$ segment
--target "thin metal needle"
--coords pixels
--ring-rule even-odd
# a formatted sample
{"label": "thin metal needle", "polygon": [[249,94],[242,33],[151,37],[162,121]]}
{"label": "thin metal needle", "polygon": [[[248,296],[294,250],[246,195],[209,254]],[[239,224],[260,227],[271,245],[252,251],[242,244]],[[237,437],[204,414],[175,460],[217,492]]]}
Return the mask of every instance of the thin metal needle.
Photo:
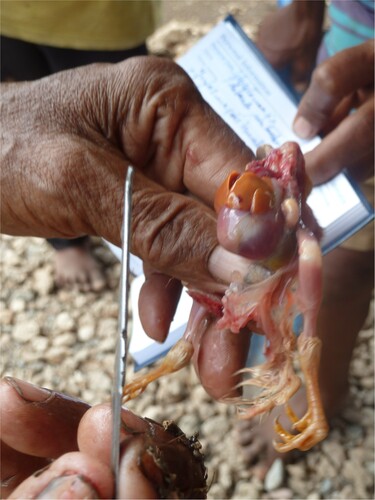
{"label": "thin metal needle", "polygon": [[125,386],[128,348],[128,311],[129,289],[129,258],[131,231],[132,183],[134,171],[133,167],[129,166],[125,182],[124,201],[124,208],[122,232],[122,250],[121,273],[119,300],[119,322],[118,335],[116,345],[114,382],[113,387],[112,402],[113,425],[111,462],[115,478],[116,494],[116,498],[118,498],[119,488],[120,437],[121,421],[121,415],[123,388]]}

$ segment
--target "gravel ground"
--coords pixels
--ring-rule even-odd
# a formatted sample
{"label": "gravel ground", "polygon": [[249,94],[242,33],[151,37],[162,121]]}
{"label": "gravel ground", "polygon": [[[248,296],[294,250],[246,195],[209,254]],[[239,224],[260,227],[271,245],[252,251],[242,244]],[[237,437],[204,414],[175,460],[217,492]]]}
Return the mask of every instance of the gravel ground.
{"label": "gravel ground", "polygon": [[[286,465],[276,461],[263,483],[254,477],[242,460],[240,450],[236,441],[234,408],[212,401],[200,386],[192,368],[186,368],[182,371],[156,383],[128,406],[139,414],[158,420],[173,418],[188,435],[199,431],[209,473],[209,498],[234,499],[324,499],[363,499],[374,498],[374,438],[373,315],[369,317],[358,340],[351,368],[349,401],[341,416],[334,421],[329,437],[321,444],[308,453],[296,457],[292,463]],[[53,270],[53,252],[45,241],[37,238],[16,238],[4,236],[1,241],[1,372],[79,397],[93,404],[109,400],[110,394],[118,310],[117,303],[119,264],[106,247],[94,239],[94,253],[102,263],[108,282],[107,290],[99,294],[59,290],[54,287]],[[217,9],[213,9],[214,2],[199,2],[200,12],[196,12],[197,2],[165,2],[163,16],[164,24],[150,40],[150,47],[153,52],[173,56],[179,55],[230,10],[243,24],[248,34],[253,36],[258,22],[267,10],[273,7],[273,1],[258,2],[215,2]]]}

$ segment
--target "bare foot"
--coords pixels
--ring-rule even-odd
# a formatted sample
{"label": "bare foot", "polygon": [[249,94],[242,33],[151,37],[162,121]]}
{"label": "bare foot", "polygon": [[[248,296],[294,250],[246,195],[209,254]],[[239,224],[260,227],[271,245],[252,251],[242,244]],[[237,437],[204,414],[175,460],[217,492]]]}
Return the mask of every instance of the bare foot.
{"label": "bare foot", "polygon": [[98,292],[104,289],[106,282],[101,266],[92,255],[89,246],[77,246],[55,251],[55,263],[56,283],[59,288],[72,288],[76,287],[81,291],[93,291]]}

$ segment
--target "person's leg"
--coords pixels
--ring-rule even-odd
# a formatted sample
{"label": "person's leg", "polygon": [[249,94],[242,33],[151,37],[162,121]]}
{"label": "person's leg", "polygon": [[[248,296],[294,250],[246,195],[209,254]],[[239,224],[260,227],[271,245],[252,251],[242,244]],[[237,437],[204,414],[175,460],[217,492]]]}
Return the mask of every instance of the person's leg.
{"label": "person's leg", "polygon": [[[366,319],[372,297],[374,270],[373,251],[361,251],[344,248],[338,248],[324,257],[324,296],[318,320],[318,333],[323,342],[320,366],[320,387],[324,406],[328,420],[336,415],[342,408],[348,392],[348,376],[351,358],[358,334]],[[276,457],[287,458],[287,455],[280,455],[275,452],[272,446],[272,440],[276,437],[273,428],[273,423],[276,416],[284,414],[283,409],[275,409],[270,415],[259,423],[255,421],[241,421],[238,426],[238,439],[243,451],[245,459],[250,463],[259,462],[255,472],[263,477]],[[297,415],[303,415],[306,409],[305,394],[301,389],[291,401],[291,406]],[[280,421],[286,425],[286,421]]]}

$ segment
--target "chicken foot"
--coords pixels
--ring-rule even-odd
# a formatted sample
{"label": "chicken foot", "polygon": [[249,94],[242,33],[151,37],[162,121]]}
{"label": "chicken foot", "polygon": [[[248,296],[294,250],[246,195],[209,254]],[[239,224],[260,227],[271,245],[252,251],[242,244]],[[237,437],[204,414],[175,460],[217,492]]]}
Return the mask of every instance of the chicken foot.
{"label": "chicken foot", "polygon": [[207,311],[201,306],[194,304],[190,315],[187,327],[183,337],[169,350],[167,354],[160,363],[148,372],[135,377],[130,383],[125,386],[123,393],[123,403],[135,398],[142,394],[149,384],[163,376],[176,372],[188,365],[194,353],[194,349],[192,341],[193,337],[203,332],[206,326]]}
{"label": "chicken foot", "polygon": [[275,431],[284,442],[282,443],[274,441],[273,444],[276,451],[281,452],[287,452],[293,449],[298,449],[306,451],[326,437],[329,429],[326,420],[320,396],[318,381],[318,371],[321,348],[321,341],[317,338],[308,338],[301,336],[298,342],[298,350],[301,369],[305,378],[305,384],[308,409],[304,416],[300,420],[295,414],[288,404],[286,407],[286,413],[293,424],[292,428],[300,432],[297,434],[293,434],[285,430],[278,420],[275,421],[274,427]]}

